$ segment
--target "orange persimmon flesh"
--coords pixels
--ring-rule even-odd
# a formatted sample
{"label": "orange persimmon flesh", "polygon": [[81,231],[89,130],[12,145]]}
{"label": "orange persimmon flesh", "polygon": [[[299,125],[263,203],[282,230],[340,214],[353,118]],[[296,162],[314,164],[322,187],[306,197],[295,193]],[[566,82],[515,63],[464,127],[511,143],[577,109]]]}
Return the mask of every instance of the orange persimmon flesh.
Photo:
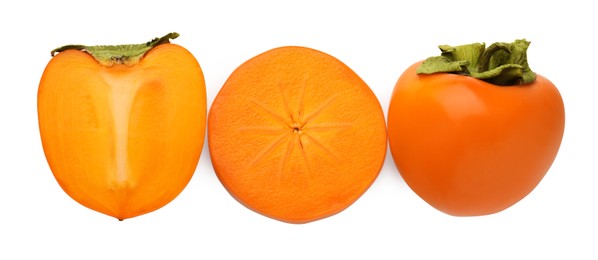
{"label": "orange persimmon flesh", "polygon": [[135,65],[115,64],[109,67],[102,65],[86,52],[75,50],[62,51],[50,61],[42,76],[38,94],[38,106],[39,124],[44,151],[51,169],[56,179],[65,192],[82,205],[122,220],[153,211],[165,205],[175,198],[188,183],[194,172],[201,153],[205,130],[206,102],[205,85],[201,69],[195,58],[183,46],[167,43],[153,48]]}
{"label": "orange persimmon flesh", "polygon": [[289,223],[304,223],[324,218],[340,212],[357,200],[373,183],[382,167],[386,151],[386,127],[383,112],[375,95],[359,76],[339,60],[322,52],[307,48],[294,46],[277,48],[261,54],[244,63],[231,74],[214,101],[208,116],[208,140],[211,159],[218,178],[233,197],[247,207],[265,216]]}

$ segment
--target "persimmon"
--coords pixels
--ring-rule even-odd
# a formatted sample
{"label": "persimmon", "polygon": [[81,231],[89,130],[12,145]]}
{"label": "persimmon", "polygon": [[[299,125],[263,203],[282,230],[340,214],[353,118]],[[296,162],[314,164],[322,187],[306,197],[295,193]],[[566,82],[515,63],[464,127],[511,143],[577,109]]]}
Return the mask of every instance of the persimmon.
{"label": "persimmon", "polygon": [[183,47],[170,43],[178,34],[172,33],[144,44],[111,46],[93,46],[69,45],[52,51],[53,56],[43,73],[38,92],[38,114],[40,133],[44,151],[52,173],[63,190],[76,201],[89,208],[122,220],[153,211],[172,201],[187,185],[196,168],[203,147],[206,119],[206,92],[202,70],[193,55]]}
{"label": "persimmon", "polygon": [[345,64],[328,54],[307,47],[287,46],[267,51],[243,63],[229,77],[219,92],[212,105],[208,117],[208,143],[213,166],[219,179],[230,194],[242,204],[256,212],[271,218],[290,223],[306,223],[327,217],[340,212],[357,200],[372,184],[380,172],[386,153],[386,127],[384,117],[379,101],[365,82]]}
{"label": "persimmon", "polygon": [[411,189],[434,208],[451,215],[460,216],[484,215],[499,212],[515,204],[529,194],[539,183],[548,171],[558,152],[564,131],[565,119],[564,105],[558,89],[546,78],[531,71],[527,59],[528,41],[518,40],[512,43],[495,43],[486,48],[484,44],[475,44],[456,46],[440,46],[443,55],[416,63],[403,72],[396,84],[391,97],[387,120],[391,153],[400,173]]}

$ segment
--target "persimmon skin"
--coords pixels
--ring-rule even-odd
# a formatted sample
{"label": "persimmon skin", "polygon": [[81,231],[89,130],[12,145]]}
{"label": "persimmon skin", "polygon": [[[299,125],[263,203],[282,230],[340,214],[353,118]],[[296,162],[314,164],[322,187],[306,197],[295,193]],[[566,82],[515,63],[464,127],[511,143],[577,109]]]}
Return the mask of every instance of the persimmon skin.
{"label": "persimmon skin", "polygon": [[61,188],[76,201],[89,208],[122,220],[151,212],[169,203],[182,191],[192,177],[200,156],[204,140],[206,116],[206,92],[202,71],[197,61],[189,51],[175,44],[162,44],[147,52],[140,62],[132,66],[117,64],[110,67],[103,66],[87,53],[75,50],[63,51],[51,59],[42,76],[38,92],[38,118],[43,148],[50,167]]}
{"label": "persimmon skin", "polygon": [[407,69],[398,80],[391,97],[387,121],[391,154],[400,173],[411,189],[430,205],[447,214],[457,216],[468,216],[485,215],[499,212],[515,204],[531,192],[546,174],[557,155],[564,131],[565,113],[562,98],[556,87],[545,77],[538,74],[535,83],[513,86],[496,86],[477,79],[461,75],[442,73],[426,75],[416,75],[420,61]]}

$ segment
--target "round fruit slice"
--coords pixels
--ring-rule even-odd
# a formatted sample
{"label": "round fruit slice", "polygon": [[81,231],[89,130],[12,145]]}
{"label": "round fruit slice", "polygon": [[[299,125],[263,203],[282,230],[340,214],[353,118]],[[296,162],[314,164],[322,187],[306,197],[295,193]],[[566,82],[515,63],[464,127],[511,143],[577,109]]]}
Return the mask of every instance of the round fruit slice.
{"label": "round fruit slice", "polygon": [[282,47],[268,51],[249,60],[234,71],[222,88],[213,103],[208,118],[208,139],[211,158],[216,174],[224,186],[236,199],[249,208],[268,217],[291,223],[304,223],[327,217],[342,211],[359,198],[373,183],[382,167],[386,151],[386,128],[382,109],[374,94],[362,79],[343,63],[330,55],[305,47]]}

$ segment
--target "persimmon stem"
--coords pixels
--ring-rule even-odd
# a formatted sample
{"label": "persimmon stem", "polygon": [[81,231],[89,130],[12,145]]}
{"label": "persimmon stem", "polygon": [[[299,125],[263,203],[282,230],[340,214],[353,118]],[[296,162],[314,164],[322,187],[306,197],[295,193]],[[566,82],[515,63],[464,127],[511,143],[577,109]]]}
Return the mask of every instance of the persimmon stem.
{"label": "persimmon stem", "polygon": [[112,66],[115,64],[122,64],[131,66],[139,62],[141,58],[145,55],[145,53],[157,46],[162,44],[169,43],[171,39],[177,38],[180,34],[173,32],[162,37],[156,38],[148,42],[141,44],[110,45],[99,45],[95,46],[77,45],[66,45],[55,49],[50,52],[53,57],[56,53],[68,50],[79,50],[90,54],[100,63],[105,66]]}
{"label": "persimmon stem", "polygon": [[423,62],[417,70],[417,74],[450,73],[460,74],[473,77],[500,86],[507,86],[534,83],[536,75],[529,67],[527,60],[527,52],[530,42],[525,40],[517,40],[512,43],[495,43],[486,48],[484,43],[478,43],[456,46],[443,45],[439,46],[441,52],[441,56],[431,57]]}

